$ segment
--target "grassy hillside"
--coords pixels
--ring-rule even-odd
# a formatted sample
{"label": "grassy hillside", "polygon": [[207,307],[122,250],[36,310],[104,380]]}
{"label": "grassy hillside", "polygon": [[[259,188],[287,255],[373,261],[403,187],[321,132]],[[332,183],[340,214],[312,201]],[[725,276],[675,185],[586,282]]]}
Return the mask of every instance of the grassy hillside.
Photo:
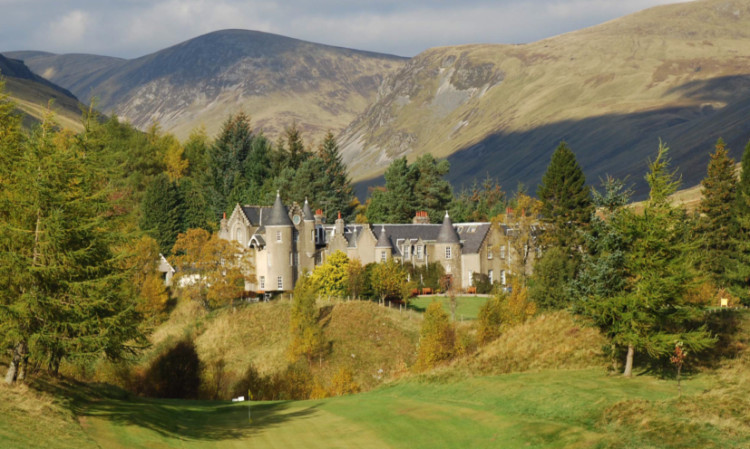
{"label": "grassy hillside", "polygon": [[469,184],[473,178],[482,178],[488,173],[499,180],[505,189],[512,190],[520,180],[534,191],[559,141],[567,140],[592,185],[607,173],[620,177],[628,176],[642,195],[647,158],[655,154],[660,137],[670,146],[673,163],[680,168],[686,185],[695,185],[700,180],[717,137],[723,136],[734,157],[738,157],[750,137],[750,126],[746,120],[750,107],[750,1],[707,0],[658,7],[587,29],[523,45],[472,45],[431,49],[417,56],[384,84],[377,101],[341,135],[343,153],[355,180],[363,180],[380,174],[394,158],[406,155],[411,160],[427,152],[451,160],[451,180],[456,184]]}
{"label": "grassy hillside", "polygon": [[[235,447],[272,448],[318,447],[409,448],[501,447],[506,448],[744,448],[750,446],[750,396],[745,388],[750,378],[750,354],[746,353],[750,337],[750,313],[741,314],[738,342],[745,349],[736,359],[726,361],[716,370],[692,375],[683,381],[683,397],[678,399],[676,382],[644,373],[631,379],[607,374],[595,353],[583,354],[601,344],[601,337],[563,313],[539,316],[529,323],[507,331],[503,337],[473,357],[428,374],[405,377],[369,392],[324,400],[249,402],[162,400],[138,398],[113,387],[37,378],[33,389],[0,387],[0,447],[212,448]],[[402,321],[393,318],[397,313],[369,303],[354,302],[334,305],[328,327],[338,322],[342,330],[384,328]],[[179,330],[193,312],[182,310],[182,317],[172,321],[172,329],[162,328],[161,338]],[[284,303],[256,305],[259,314],[281,313]],[[196,323],[196,327],[211,326],[214,319],[205,314]],[[344,323],[342,319],[374,319]],[[239,308],[237,318],[249,318]],[[358,348],[374,348],[364,341]],[[507,360],[516,359],[508,370]],[[500,367],[488,372],[485,367]],[[390,335],[379,330],[380,337]]]}

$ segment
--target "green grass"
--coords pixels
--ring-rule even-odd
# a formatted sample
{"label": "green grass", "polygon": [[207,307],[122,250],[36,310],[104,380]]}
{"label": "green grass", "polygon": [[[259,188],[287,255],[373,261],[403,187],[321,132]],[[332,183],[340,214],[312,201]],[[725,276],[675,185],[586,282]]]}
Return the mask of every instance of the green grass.
{"label": "green grass", "polygon": [[[488,297],[476,296],[456,296],[457,303],[455,320],[475,320],[479,313],[481,306],[487,301]],[[435,301],[440,301],[445,311],[450,314],[451,310],[450,299],[445,296],[423,296],[414,298],[409,301],[409,307],[420,312],[424,312],[429,304]]]}
{"label": "green grass", "polygon": [[[678,402],[676,383],[647,376],[630,379],[607,375],[600,369],[587,369],[523,373],[437,382],[406,381],[363,394],[324,400],[231,403],[227,402],[151,400],[114,395],[101,388],[75,384],[56,387],[56,396],[66,398],[80,425],[81,448],[97,444],[101,447],[220,448],[228,447],[277,448],[456,448],[460,447],[547,448],[605,448],[617,444],[621,447],[747,447],[750,441],[749,433],[722,433],[710,420],[691,427],[687,435],[665,431],[657,444],[639,437],[643,433],[637,427],[649,418],[647,411],[631,426],[619,411],[656,407],[666,423],[681,423],[690,417],[679,408],[705,399],[704,390],[711,385],[713,377],[701,376],[684,382],[684,398]],[[56,435],[41,429],[23,434],[24,438],[10,438],[5,426],[0,434],[0,446],[5,448],[43,446],[55,446]],[[4,415],[10,421],[21,415]]]}

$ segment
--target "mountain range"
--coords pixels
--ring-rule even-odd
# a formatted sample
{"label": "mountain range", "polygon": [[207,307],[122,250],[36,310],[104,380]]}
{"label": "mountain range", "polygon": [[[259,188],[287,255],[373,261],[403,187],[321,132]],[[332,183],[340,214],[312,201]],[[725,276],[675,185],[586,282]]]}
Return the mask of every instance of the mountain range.
{"label": "mountain range", "polygon": [[211,137],[231,113],[241,110],[251,115],[254,126],[273,138],[293,121],[305,131],[305,138],[317,139],[329,129],[336,133],[352,178],[359,183],[361,198],[366,186],[382,182],[382,174],[393,159],[404,156],[411,160],[428,152],[451,161],[450,181],[458,188],[490,174],[508,191],[522,183],[533,193],[557,145],[564,140],[574,150],[590,184],[607,175],[628,178],[641,198],[648,189],[643,179],[649,157],[653,157],[661,139],[671,148],[672,165],[680,170],[685,186],[694,185],[704,176],[709,153],[720,136],[727,142],[732,156],[738,159],[750,135],[750,0],[703,0],[657,7],[599,25],[524,45],[482,44],[432,48],[410,59],[322,45],[256,31],[226,30],[207,34],[143,57],[128,60],[103,56],[72,54],[62,55],[33,51],[4,53],[9,57],[24,61],[33,72],[73,93],[87,104],[93,97],[101,111],[116,114],[143,128],[155,123],[184,139],[196,126],[204,126]]}
{"label": "mountain range", "polygon": [[209,136],[215,135],[230,114],[243,111],[251,115],[255,129],[261,129],[272,138],[294,122],[311,138],[319,138],[330,129],[337,133],[350,123],[375,97],[377,90],[385,76],[405,64],[406,58],[323,45],[257,31],[237,30],[224,30],[203,35],[146,56],[129,60],[96,55],[70,54],[61,55],[34,51],[8,52],[7,56],[23,60],[34,72],[70,90],[84,102],[88,103],[95,99],[95,106],[107,114],[116,114],[143,129],[157,122],[162,129],[185,139],[194,128],[204,126]]}

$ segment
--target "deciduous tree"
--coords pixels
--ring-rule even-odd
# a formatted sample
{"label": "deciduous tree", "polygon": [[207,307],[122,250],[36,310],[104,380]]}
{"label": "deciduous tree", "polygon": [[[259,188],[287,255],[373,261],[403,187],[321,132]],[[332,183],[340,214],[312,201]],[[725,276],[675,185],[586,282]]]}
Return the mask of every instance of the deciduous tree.
{"label": "deciduous tree", "polygon": [[422,371],[435,367],[442,362],[448,361],[453,358],[455,352],[456,340],[456,335],[454,326],[450,321],[448,314],[444,311],[440,302],[434,301],[427,308],[425,312],[424,319],[420,332],[419,346],[415,370]]}

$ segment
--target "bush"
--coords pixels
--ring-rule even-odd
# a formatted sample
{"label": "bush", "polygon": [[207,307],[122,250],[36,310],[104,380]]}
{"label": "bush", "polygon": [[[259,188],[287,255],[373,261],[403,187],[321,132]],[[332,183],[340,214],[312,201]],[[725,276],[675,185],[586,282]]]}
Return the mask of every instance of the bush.
{"label": "bush", "polygon": [[476,293],[481,294],[487,294],[492,292],[493,286],[490,280],[488,275],[481,273],[473,273],[472,278],[472,283],[476,288]]}

